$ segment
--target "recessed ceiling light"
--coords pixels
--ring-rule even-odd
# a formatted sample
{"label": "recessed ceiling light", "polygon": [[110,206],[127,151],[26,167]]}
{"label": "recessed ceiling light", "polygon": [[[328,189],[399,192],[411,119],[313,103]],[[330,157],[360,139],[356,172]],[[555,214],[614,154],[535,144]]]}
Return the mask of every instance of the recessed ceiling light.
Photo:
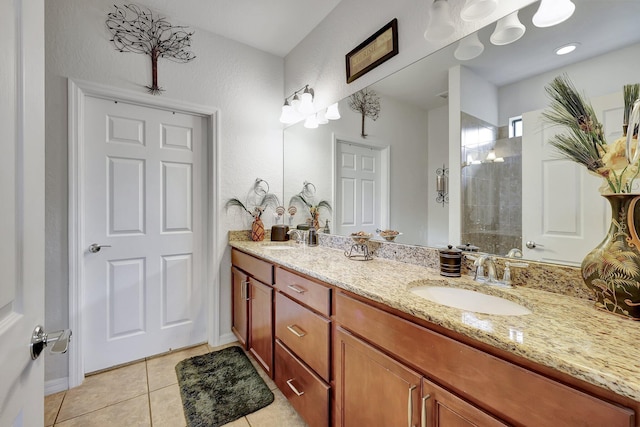
{"label": "recessed ceiling light", "polygon": [[579,43],[570,43],[557,48],[554,52],[558,55],[564,55],[573,52],[579,45]]}

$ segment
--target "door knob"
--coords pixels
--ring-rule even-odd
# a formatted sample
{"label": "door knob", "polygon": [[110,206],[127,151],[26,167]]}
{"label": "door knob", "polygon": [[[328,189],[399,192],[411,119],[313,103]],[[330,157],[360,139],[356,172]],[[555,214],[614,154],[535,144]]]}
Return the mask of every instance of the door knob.
{"label": "door knob", "polygon": [[71,339],[72,331],[68,329],[53,332],[46,334],[42,325],[37,325],[32,334],[30,348],[31,358],[34,360],[38,358],[41,353],[48,344],[54,343],[50,351],[57,354],[64,353],[68,350],[69,343]]}
{"label": "door knob", "polygon": [[111,245],[100,245],[96,243],[94,243],[89,246],[89,252],[93,253],[97,253],[98,252],[104,247],[111,247]]}
{"label": "door knob", "polygon": [[544,247],[543,245],[539,244],[538,244],[534,241],[527,241],[526,243],[526,247],[529,249],[533,249],[537,247]]}

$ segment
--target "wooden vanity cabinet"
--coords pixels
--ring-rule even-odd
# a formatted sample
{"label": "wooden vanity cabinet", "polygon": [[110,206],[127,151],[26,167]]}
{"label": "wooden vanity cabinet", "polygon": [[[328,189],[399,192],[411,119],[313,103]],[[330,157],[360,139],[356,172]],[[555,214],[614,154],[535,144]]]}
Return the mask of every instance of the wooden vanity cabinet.
{"label": "wooden vanity cabinet", "polygon": [[246,349],[248,340],[249,328],[249,315],[248,311],[249,289],[249,276],[245,273],[237,268],[232,266],[232,331],[242,346]]}
{"label": "wooden vanity cabinet", "polygon": [[421,416],[421,427],[473,427],[477,426],[488,427],[505,427],[509,425],[492,416],[452,393],[423,377],[422,383]]}
{"label": "wooden vanity cabinet", "polygon": [[269,263],[234,249],[232,249],[232,330],[245,349],[251,353],[269,376],[273,379],[273,347],[274,343],[273,324],[273,266]]}
{"label": "wooden vanity cabinet", "polygon": [[346,427],[357,426],[418,426],[420,422],[421,375],[393,359],[338,326],[335,333],[336,377],[336,421],[338,426]]}
{"label": "wooden vanity cabinet", "polygon": [[275,287],[277,291],[275,297],[275,331],[276,341],[275,374],[274,379],[277,385],[308,425],[312,427],[327,427],[330,422],[331,340],[332,323],[330,319],[331,288],[285,269],[278,267],[275,271]]}
{"label": "wooden vanity cabinet", "polygon": [[[339,327],[367,342],[369,346],[421,374],[425,377],[423,396],[431,395],[426,401],[426,426],[471,425],[501,425],[500,421],[510,425],[563,426],[633,426],[635,422],[634,410],[607,401],[490,354],[385,311],[338,291],[335,298],[335,321]],[[365,407],[344,397],[348,391],[343,383],[354,367],[344,366],[344,359],[339,354],[336,363],[336,401],[340,411],[350,413],[349,403],[360,411],[380,411],[376,403]],[[364,402],[376,399],[381,390],[363,386],[359,391]],[[347,423],[339,424],[348,427],[355,424]]]}

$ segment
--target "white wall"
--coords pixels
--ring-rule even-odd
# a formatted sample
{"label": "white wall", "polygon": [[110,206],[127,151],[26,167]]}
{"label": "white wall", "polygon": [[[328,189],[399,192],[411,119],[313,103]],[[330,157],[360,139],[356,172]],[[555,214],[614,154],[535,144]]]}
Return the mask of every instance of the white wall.
{"label": "white wall", "polygon": [[[429,180],[428,187],[428,194],[427,227],[429,231],[427,245],[433,247],[446,247],[449,243],[456,244],[458,242],[450,242],[448,237],[450,203],[441,204],[435,202],[436,194],[435,173],[438,168],[442,168],[443,164],[448,167],[449,163],[448,159],[449,147],[449,111],[448,106],[433,109],[428,111],[428,159],[427,168]],[[450,170],[450,175],[454,173],[456,169]]]}
{"label": "white wall", "polygon": [[461,90],[461,111],[465,112],[486,122],[496,125],[498,124],[498,91],[496,86],[473,72],[468,67],[460,66]]}
{"label": "white wall", "polygon": [[[220,333],[230,333],[230,255],[226,245],[228,229],[248,228],[250,217],[235,212],[226,214],[223,209],[224,201],[230,197],[245,195],[257,176],[267,180],[272,190],[280,195],[282,184],[282,127],[278,120],[283,96],[283,59],[201,30],[196,29],[192,49],[198,58],[186,65],[159,60],[159,84],[166,89],[160,97],[218,108],[220,112],[219,130],[219,194],[215,195],[221,208],[215,215],[214,222],[219,225],[219,239],[217,246],[221,260],[215,260],[221,285],[220,304]],[[46,178],[46,324],[48,331],[67,327],[68,321],[67,154],[67,78],[89,81],[137,92],[144,92],[151,79],[150,58],[137,54],[116,52],[105,26],[106,14],[114,9],[110,0],[47,0],[46,5]],[[67,358],[62,355],[46,359],[46,381],[54,381],[68,376]]]}
{"label": "white wall", "polygon": [[[343,98],[463,37],[509,13],[535,2],[535,0],[512,0],[499,2],[496,11],[488,17],[475,23],[465,23],[458,18],[455,23],[457,29],[450,38],[438,43],[427,42],[423,36],[428,22],[429,8],[433,1],[398,0],[394,1],[382,0],[342,0],[330,14],[298,45],[285,57],[285,92],[288,94],[306,84],[313,86],[316,92],[316,102],[319,107],[326,106]],[[353,82],[347,85],[345,71],[345,55],[394,18],[398,18],[399,54]],[[458,16],[465,0],[449,0],[453,17]]]}

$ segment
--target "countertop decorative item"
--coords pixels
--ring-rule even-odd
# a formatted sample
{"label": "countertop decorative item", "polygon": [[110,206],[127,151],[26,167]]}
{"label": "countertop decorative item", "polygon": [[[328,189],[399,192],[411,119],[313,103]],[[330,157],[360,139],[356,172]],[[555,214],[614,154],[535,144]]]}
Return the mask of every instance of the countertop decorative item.
{"label": "countertop decorative item", "polygon": [[585,166],[588,171],[602,177],[604,182],[600,189],[602,195],[607,198],[613,210],[610,228],[604,240],[584,258],[581,269],[584,282],[595,296],[597,308],[640,321],[640,239],[637,234],[640,229],[640,209],[635,210],[640,195],[634,181],[638,176],[640,169],[640,154],[636,124],[640,123],[640,100],[633,100],[633,95],[637,93],[637,85],[627,85],[624,89],[625,111],[632,111],[624,116],[628,126],[628,134],[609,144],[605,138],[602,125],[598,120],[592,107],[575,88],[567,76],[563,75],[554,79],[546,89],[552,100],[550,110],[543,115],[551,123],[565,127],[567,132],[559,134],[549,141],[563,156]]}
{"label": "countertop decorative item", "polygon": [[248,207],[249,203],[244,203],[237,198],[231,198],[226,203],[224,208],[228,209],[231,207],[239,207],[247,213],[252,216],[251,239],[254,241],[263,241],[265,234],[264,225],[261,219],[263,213],[267,207],[272,206],[275,208],[280,204],[277,196],[269,192],[269,187],[267,182],[257,177],[253,187],[253,192],[260,198],[251,211]]}
{"label": "countertop decorative item", "polygon": [[185,26],[175,26],[169,23],[165,17],[154,16],[151,10],[134,4],[120,6],[114,5],[116,11],[108,13],[106,23],[107,27],[113,36],[111,40],[119,52],[130,52],[149,55],[152,63],[152,84],[146,87],[151,94],[158,94],[163,90],[158,84],[157,69],[158,59],[163,58],[180,63],[186,63],[196,58],[195,54],[187,49],[191,46],[191,39],[194,33],[193,31],[187,31]]}
{"label": "countertop decorative item", "polygon": [[320,228],[320,210],[325,208],[328,212],[332,212],[332,207],[328,201],[322,200],[316,203],[314,199],[316,190],[314,185],[312,183],[305,181],[301,192],[291,197],[290,202],[289,213],[293,216],[297,211],[293,205],[298,204],[308,209],[311,221],[311,225],[318,231]]}
{"label": "countertop decorative item", "polygon": [[373,256],[369,253],[369,249],[366,243],[372,238],[372,234],[367,232],[359,231],[350,235],[351,239],[355,242],[348,251],[345,251],[345,256],[350,259],[354,260],[365,261],[373,260]]}
{"label": "countertop decorative item", "polygon": [[394,241],[396,237],[397,237],[403,234],[402,233],[398,231],[394,230],[388,230],[390,229],[385,230],[377,229],[376,232],[381,237],[387,241],[392,242]]}

